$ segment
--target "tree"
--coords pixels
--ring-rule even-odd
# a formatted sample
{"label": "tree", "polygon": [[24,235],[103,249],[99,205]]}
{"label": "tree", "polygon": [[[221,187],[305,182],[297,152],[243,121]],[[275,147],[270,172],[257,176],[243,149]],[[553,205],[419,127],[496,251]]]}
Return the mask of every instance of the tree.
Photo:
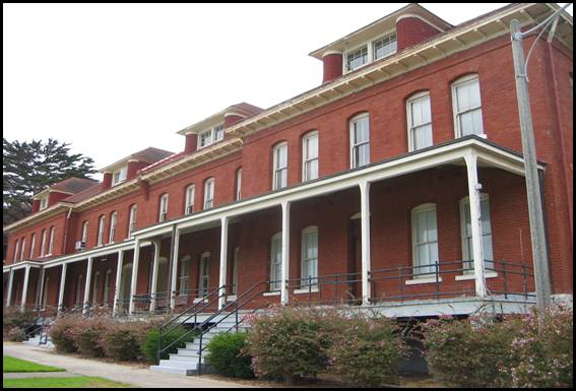
{"label": "tree", "polygon": [[43,190],[50,185],[71,177],[89,178],[88,175],[96,173],[93,159],[79,154],[70,154],[69,144],[49,138],[47,142],[40,140],[33,140],[29,142],[9,141],[3,137],[3,224],[6,225],[25,217],[31,212],[32,204],[32,196]]}

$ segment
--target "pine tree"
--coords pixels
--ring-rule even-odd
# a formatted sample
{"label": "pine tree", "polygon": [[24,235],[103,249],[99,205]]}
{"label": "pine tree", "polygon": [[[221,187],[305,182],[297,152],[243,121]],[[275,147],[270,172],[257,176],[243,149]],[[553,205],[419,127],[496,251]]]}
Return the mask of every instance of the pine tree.
{"label": "pine tree", "polygon": [[93,159],[79,154],[70,154],[69,144],[60,142],[51,138],[46,142],[39,140],[33,140],[29,142],[9,141],[3,137],[3,225],[9,224],[26,216],[30,213],[32,205],[32,196],[54,183],[72,177],[86,178],[90,175],[96,173]]}

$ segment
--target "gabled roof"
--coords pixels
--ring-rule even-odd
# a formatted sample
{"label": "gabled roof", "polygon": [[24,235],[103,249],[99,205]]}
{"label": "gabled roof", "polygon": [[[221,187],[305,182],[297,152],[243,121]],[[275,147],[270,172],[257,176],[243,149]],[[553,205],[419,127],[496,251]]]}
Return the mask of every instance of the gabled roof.
{"label": "gabled roof", "polygon": [[92,179],[72,177],[67,179],[57,182],[49,186],[45,189],[34,195],[33,198],[37,199],[37,198],[46,194],[52,191],[69,194],[75,194],[84,190],[94,185],[97,181]]}
{"label": "gabled roof", "polygon": [[264,111],[264,109],[258,107],[242,101],[241,103],[232,105],[219,112],[208,117],[177,132],[178,134],[185,135],[188,133],[197,133],[216,125],[224,121],[224,117],[228,114],[234,114],[244,118],[244,119],[249,118]]}
{"label": "gabled roof", "polygon": [[168,151],[152,147],[150,147],[145,149],[129,155],[99,170],[101,172],[107,172],[116,169],[125,164],[130,160],[136,160],[140,162],[149,163],[153,163],[157,161],[165,158],[173,154],[173,152]]}

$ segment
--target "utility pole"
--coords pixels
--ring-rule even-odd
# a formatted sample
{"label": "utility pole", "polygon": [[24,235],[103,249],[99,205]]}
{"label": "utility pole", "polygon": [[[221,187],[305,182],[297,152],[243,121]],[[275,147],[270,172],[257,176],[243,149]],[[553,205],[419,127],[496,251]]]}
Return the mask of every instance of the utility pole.
{"label": "utility pole", "polygon": [[[540,185],[538,171],[531,110],[530,103],[527,72],[523,46],[524,35],[521,31],[519,20],[513,20],[510,25],[518,107],[519,113],[523,153],[531,238],[537,306],[539,314],[544,314],[545,308],[551,303],[551,289],[549,269]],[[544,23],[550,23],[547,19]]]}

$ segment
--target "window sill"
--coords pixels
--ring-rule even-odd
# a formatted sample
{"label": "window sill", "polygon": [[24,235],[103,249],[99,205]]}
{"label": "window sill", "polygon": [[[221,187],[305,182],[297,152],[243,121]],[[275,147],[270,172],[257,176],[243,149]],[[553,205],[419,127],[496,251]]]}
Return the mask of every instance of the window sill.
{"label": "window sill", "polygon": [[[463,275],[460,275],[455,277],[455,281],[460,281],[475,280],[475,275],[473,274],[467,274]],[[485,276],[486,279],[491,278],[496,278],[498,275],[498,273],[494,272],[487,272],[486,271]]]}
{"label": "window sill", "polygon": [[197,298],[193,300],[193,302],[194,304],[199,303],[207,303],[207,300],[204,298]]}
{"label": "window sill", "polygon": [[305,294],[314,293],[318,293],[319,291],[318,287],[314,287],[310,290],[309,288],[304,288],[296,289],[294,292],[295,295]]}
{"label": "window sill", "polygon": [[432,277],[430,278],[421,278],[409,280],[405,281],[405,285],[410,285],[429,284],[443,281],[442,277],[439,277],[437,281],[436,277]]}
{"label": "window sill", "polygon": [[263,295],[264,297],[279,296],[281,295],[281,292],[279,291],[275,291],[271,292],[265,292]]}
{"label": "window sill", "polygon": [[233,302],[237,300],[237,295],[229,295],[231,296],[227,296],[227,301],[229,302]]}

